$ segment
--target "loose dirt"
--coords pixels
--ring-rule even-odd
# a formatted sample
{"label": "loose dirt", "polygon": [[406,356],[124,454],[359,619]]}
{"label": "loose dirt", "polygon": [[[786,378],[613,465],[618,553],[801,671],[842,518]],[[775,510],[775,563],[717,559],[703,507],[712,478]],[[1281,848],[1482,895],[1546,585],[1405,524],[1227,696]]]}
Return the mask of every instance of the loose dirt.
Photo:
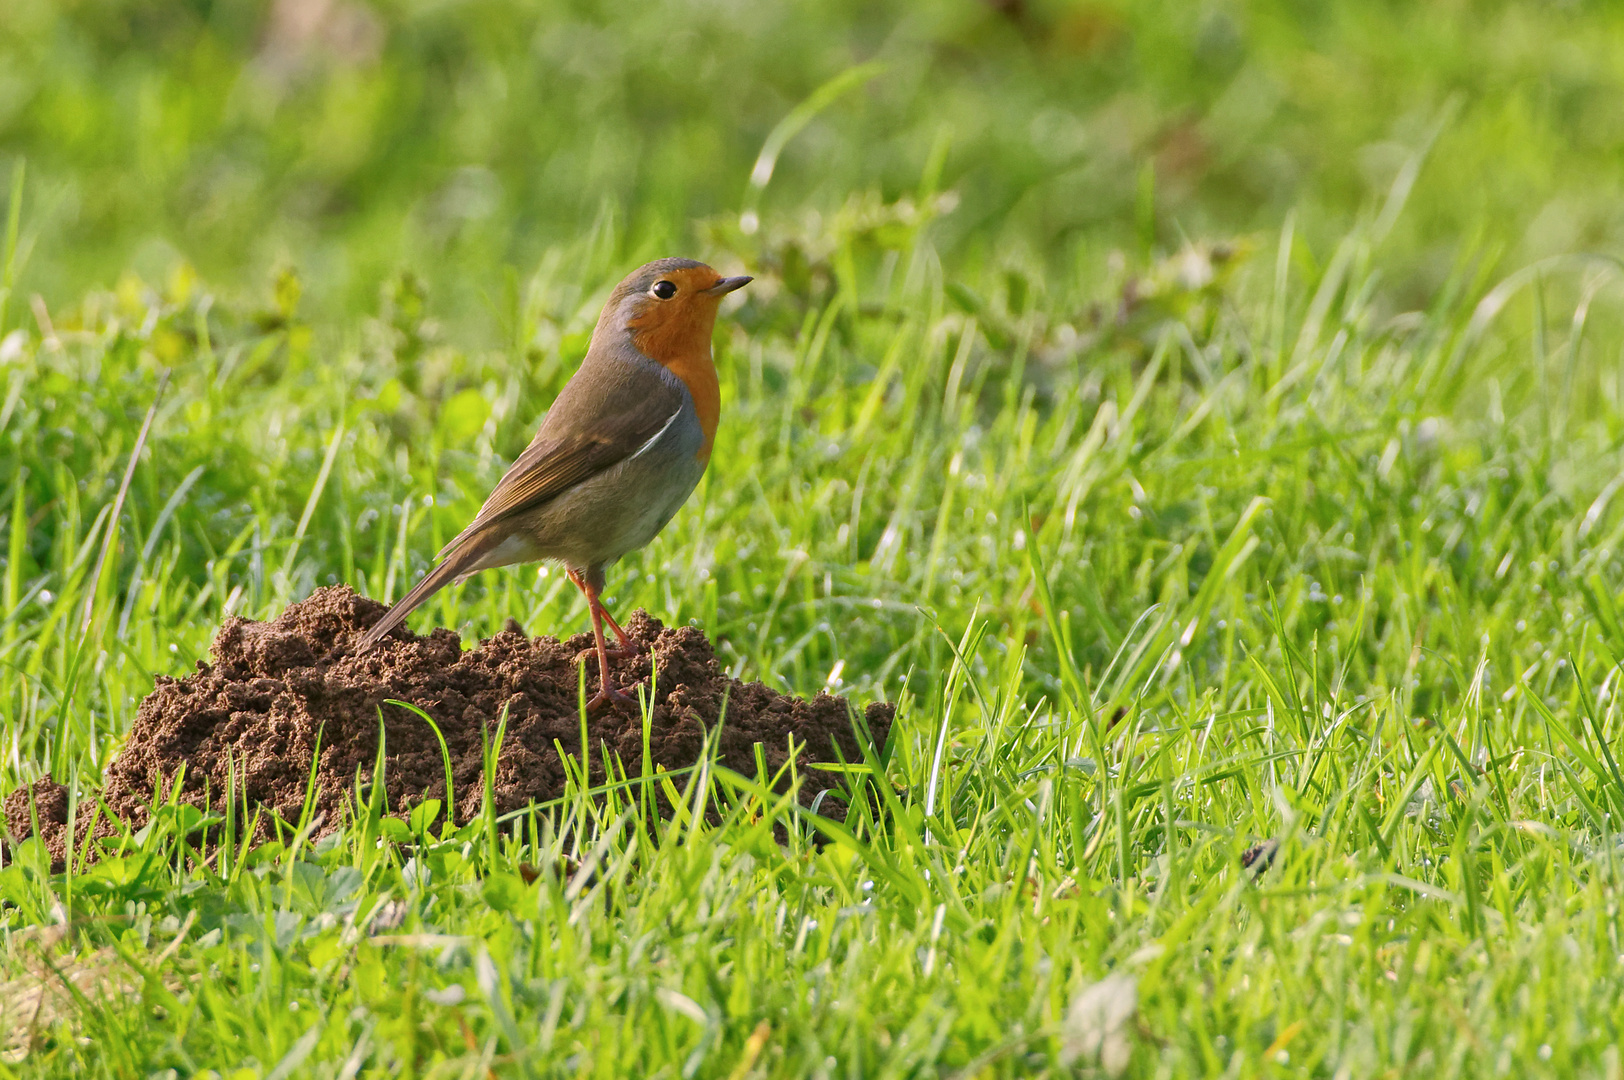
{"label": "loose dirt", "polygon": [[[344,586],[323,588],[267,623],[230,618],[215,637],[209,662],[181,680],[161,676],[142,704],[123,750],[107,769],[102,797],[111,813],[138,829],[146,822],[157,785],[167,793],[181,776],[180,802],[218,809],[229,784],[235,792],[241,822],[262,809],[259,833],[270,837],[272,811],[286,822],[299,821],[315,756],[316,836],[340,827],[355,797],[357,775],[369,783],[377,753],[381,712],[388,807],[398,813],[428,798],[445,799],[445,768],[435,732],[419,717],[389,701],[407,701],[434,718],[447,744],[452,768],[456,818],[465,822],[480,811],[484,739],[493,737],[505,709],[507,725],[495,773],[494,802],[499,814],[562,796],[567,772],[559,752],[580,760],[580,662],[584,658],[589,694],[599,678],[590,633],[569,638],[527,637],[515,623],[466,652],[456,632],[441,627],[423,638],[401,628],[368,654],[355,655],[354,643],[387,609]],[[625,624],[639,654],[610,663],[618,685],[647,694],[656,671],[647,746],[652,763],[673,771],[696,765],[707,731],[715,731],[719,763],[748,776],[757,774],[756,743],[771,775],[787,763],[793,737],[803,805],[841,784],[838,775],[809,767],[815,762],[864,759],[846,699],[821,694],[808,701],[727,677],[702,630],[667,626],[639,610]],[[3,809],[13,838],[29,838],[36,818],[52,859],[61,865],[67,846],[68,789],[46,777],[6,798]],[[604,747],[634,779],[643,772],[643,715],[633,706],[613,706],[589,717],[586,729],[592,783],[604,782]],[[875,702],[862,713],[876,746],[884,746],[895,708]],[[94,801],[83,792],[76,816],[81,843]],[[820,806],[824,812],[843,810],[845,803],[832,790]]]}

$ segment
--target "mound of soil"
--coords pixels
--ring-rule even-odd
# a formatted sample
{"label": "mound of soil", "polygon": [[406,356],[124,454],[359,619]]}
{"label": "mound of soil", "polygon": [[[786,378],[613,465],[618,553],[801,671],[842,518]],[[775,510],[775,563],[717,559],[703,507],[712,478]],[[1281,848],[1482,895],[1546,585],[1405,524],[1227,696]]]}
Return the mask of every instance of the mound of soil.
{"label": "mound of soil", "polygon": [[[388,808],[397,813],[428,798],[445,799],[445,771],[439,743],[429,724],[389,700],[410,702],[435,719],[450,753],[457,820],[466,821],[479,811],[482,794],[482,738],[493,737],[505,709],[508,721],[495,774],[496,811],[504,813],[561,797],[566,773],[559,754],[581,757],[580,663],[584,658],[589,694],[599,679],[591,635],[527,638],[515,623],[466,652],[456,632],[441,627],[423,638],[401,628],[367,654],[355,655],[354,643],[387,609],[344,586],[323,588],[268,623],[229,618],[211,645],[214,661],[181,680],[161,676],[142,704],[123,750],[107,769],[102,799],[115,815],[138,828],[146,822],[156,784],[168,792],[184,768],[179,799],[203,809],[234,785],[241,822],[261,807],[260,836],[271,836],[270,812],[291,823],[300,816],[314,755],[317,835],[339,828],[354,797],[357,774],[371,780],[382,712]],[[863,759],[847,701],[821,693],[809,702],[727,677],[702,631],[692,627],[667,628],[640,610],[625,624],[639,654],[610,663],[615,680],[634,697],[656,671],[648,748],[652,762],[673,771],[696,764],[707,730],[716,730],[720,763],[754,777],[756,743],[771,774],[786,764],[793,737],[804,805],[840,783],[837,775],[807,767],[810,762]],[[589,717],[586,731],[593,784],[604,781],[604,746],[632,778],[641,775],[644,752],[642,713],[634,706],[612,706]],[[3,808],[13,837],[29,838],[34,817],[56,862],[66,853],[68,789],[46,777],[6,798]],[[875,702],[863,714],[876,745],[884,746],[895,708]],[[81,842],[93,803],[83,795],[77,815]],[[825,813],[844,809],[833,793],[821,803]]]}

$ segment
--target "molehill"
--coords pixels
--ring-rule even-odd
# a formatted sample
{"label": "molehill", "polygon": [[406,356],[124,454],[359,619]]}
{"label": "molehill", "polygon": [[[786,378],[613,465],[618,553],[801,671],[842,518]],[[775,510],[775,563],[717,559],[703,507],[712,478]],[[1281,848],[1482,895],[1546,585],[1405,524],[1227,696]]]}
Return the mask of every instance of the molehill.
{"label": "molehill", "polygon": [[[589,633],[568,638],[527,637],[515,623],[466,652],[456,632],[441,627],[423,638],[401,628],[370,653],[355,655],[354,643],[387,609],[341,585],[319,590],[269,623],[229,618],[212,643],[213,660],[182,679],[161,677],[142,703],[125,746],[106,771],[102,798],[111,813],[136,828],[145,824],[156,785],[168,792],[181,775],[180,800],[202,808],[234,787],[239,812],[262,809],[258,832],[269,838],[272,812],[291,823],[300,819],[314,754],[316,836],[340,827],[354,798],[357,773],[369,780],[377,754],[380,711],[384,730],[385,786],[391,811],[398,813],[428,798],[445,799],[445,771],[439,743],[427,722],[387,700],[410,702],[435,719],[450,752],[456,819],[466,821],[479,811],[483,790],[483,739],[493,737],[505,709],[508,723],[495,772],[494,801],[499,814],[562,796],[567,772],[558,752],[581,758],[580,659],[586,657],[588,686],[598,679]],[[640,653],[610,664],[620,685],[648,688],[651,671],[657,671],[647,750],[653,763],[674,771],[695,765],[707,730],[717,731],[717,760],[733,770],[754,777],[758,742],[770,773],[786,764],[793,736],[803,805],[840,782],[811,763],[864,758],[846,700],[821,693],[808,701],[728,678],[698,627],[669,628],[640,610],[625,624]],[[12,837],[27,839],[37,816],[42,838],[59,866],[67,851],[67,789],[47,777],[12,793],[3,806]],[[604,781],[603,746],[619,759],[630,778],[641,775],[644,752],[642,716],[636,705],[610,707],[588,718],[587,736],[593,783]],[[877,746],[884,746],[895,708],[888,703],[872,703],[862,717]],[[75,844],[82,844],[93,801],[82,792]],[[832,791],[822,802],[824,813],[845,807]],[[96,831],[113,833],[105,820]]]}

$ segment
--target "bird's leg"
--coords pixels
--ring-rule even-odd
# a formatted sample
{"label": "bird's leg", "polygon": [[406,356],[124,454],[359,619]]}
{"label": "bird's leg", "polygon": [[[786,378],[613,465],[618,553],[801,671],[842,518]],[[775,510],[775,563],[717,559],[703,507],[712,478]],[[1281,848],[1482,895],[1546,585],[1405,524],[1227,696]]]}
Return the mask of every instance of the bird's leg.
{"label": "bird's leg", "polygon": [[[619,647],[608,651],[608,655],[615,659],[625,659],[639,655],[646,650],[634,642],[599,601],[596,607],[618,640]],[[589,608],[593,603],[593,593],[589,592],[580,573],[573,569],[566,568],[567,576],[588,598]]]}
{"label": "bird's leg", "polygon": [[636,705],[636,700],[612,685],[609,663],[609,651],[606,646],[603,626],[607,614],[599,599],[601,587],[590,580],[590,577],[578,578],[571,572],[587,598],[600,669],[600,691],[587,704],[588,711],[594,712],[612,703]]}
{"label": "bird's leg", "polygon": [[600,603],[599,608],[604,619],[617,638],[620,646],[617,651],[622,658],[638,655],[643,651],[627,634],[620,626],[604,606]]}

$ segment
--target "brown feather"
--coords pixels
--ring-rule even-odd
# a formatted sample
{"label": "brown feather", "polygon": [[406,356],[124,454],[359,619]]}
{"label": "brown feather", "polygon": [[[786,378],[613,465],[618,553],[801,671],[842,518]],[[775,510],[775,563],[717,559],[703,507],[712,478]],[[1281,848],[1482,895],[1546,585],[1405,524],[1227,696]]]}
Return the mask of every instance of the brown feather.
{"label": "brown feather", "polygon": [[652,396],[645,398],[643,408],[602,419],[593,433],[575,432],[549,439],[546,426],[509,468],[467,528],[441,550],[441,558],[470,534],[538,507],[564,491],[633,454],[658,433],[676,410],[677,404]]}
{"label": "brown feather", "polygon": [[501,538],[487,532],[473,537],[465,530],[464,535],[469,539],[436,566],[401,600],[391,607],[379,621],[370,628],[358,645],[357,653],[367,652],[404,621],[413,610],[446,585],[450,583],[489,549],[499,543]]}

